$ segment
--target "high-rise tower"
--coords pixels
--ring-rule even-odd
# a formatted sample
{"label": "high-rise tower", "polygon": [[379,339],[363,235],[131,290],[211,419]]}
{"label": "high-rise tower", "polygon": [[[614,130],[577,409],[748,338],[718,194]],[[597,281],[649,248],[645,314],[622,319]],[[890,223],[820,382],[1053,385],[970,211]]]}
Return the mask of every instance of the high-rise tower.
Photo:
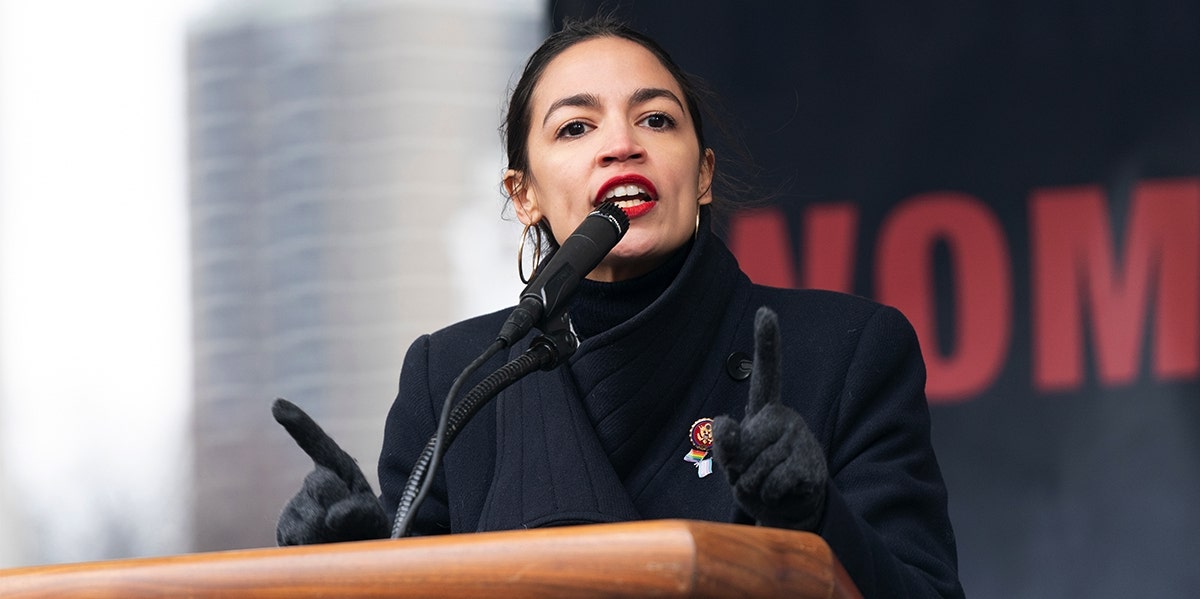
{"label": "high-rise tower", "polygon": [[385,415],[394,394],[404,351],[417,336],[461,318],[512,303],[519,290],[514,263],[519,226],[503,219],[499,184],[503,163],[497,131],[510,81],[543,32],[542,6],[539,2],[333,1],[232,3],[193,26],[188,41],[189,112],[195,368],[195,550],[212,550],[272,544],[276,517],[312,465],[270,416],[273,398],[286,396],[310,413],[358,461],[378,491],[375,471]]}

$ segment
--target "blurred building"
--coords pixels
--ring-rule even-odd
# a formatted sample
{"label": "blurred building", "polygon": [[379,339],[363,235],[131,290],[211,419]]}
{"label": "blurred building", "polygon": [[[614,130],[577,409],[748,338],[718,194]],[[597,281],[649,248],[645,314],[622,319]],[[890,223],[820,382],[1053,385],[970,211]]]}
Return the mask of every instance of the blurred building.
{"label": "blurred building", "polygon": [[312,465],[270,415],[271,400],[284,396],[304,408],[358,461],[378,491],[375,469],[386,414],[394,394],[404,352],[416,337],[471,314],[503,307],[516,297],[515,253],[520,227],[503,218],[499,181],[503,165],[498,132],[507,88],[543,31],[543,7],[537,1],[327,1],[299,2],[230,2],[193,24],[187,44],[194,326],[195,551],[273,545],[275,519]]}

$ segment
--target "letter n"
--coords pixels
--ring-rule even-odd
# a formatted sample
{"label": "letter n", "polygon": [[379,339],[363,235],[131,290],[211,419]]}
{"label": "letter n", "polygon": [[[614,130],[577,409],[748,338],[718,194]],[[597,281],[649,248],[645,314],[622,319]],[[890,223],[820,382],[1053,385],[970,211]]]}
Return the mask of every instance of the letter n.
{"label": "letter n", "polygon": [[730,248],[736,257],[742,270],[754,283],[773,287],[792,288],[796,286],[795,268],[792,258],[793,253],[786,220],[781,210],[772,207],[738,212],[732,216],[729,233]]}

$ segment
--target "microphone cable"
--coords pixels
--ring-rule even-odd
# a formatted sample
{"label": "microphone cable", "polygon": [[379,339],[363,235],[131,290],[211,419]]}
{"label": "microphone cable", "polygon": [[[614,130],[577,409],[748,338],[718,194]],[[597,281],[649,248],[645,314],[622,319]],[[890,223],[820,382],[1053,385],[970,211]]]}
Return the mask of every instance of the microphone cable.
{"label": "microphone cable", "polygon": [[578,346],[578,338],[571,327],[568,315],[564,311],[544,333],[533,340],[529,348],[518,357],[502,366],[470,390],[463,399],[451,408],[460,388],[468,377],[506,345],[501,339],[497,339],[456,378],[445,398],[437,432],[428,442],[414,465],[398,504],[391,534],[392,539],[404,537],[431,487],[445,450],[470,419],[492,398],[525,376],[537,370],[551,370],[567,360]]}
{"label": "microphone cable", "polygon": [[[630,221],[623,210],[607,201],[591,212],[550,258],[522,293],[519,303],[502,326],[497,339],[459,374],[452,384],[443,404],[437,430],[414,464],[398,504],[392,530],[392,539],[406,535],[417,510],[427,495],[445,450],[461,428],[487,401],[522,377],[538,369],[552,369],[572,355],[579,344],[565,310],[566,302],[579,282],[612,250],[628,230]],[[536,325],[544,331],[522,355],[505,365],[475,386],[457,406],[454,402],[467,378],[497,353],[525,335]]]}

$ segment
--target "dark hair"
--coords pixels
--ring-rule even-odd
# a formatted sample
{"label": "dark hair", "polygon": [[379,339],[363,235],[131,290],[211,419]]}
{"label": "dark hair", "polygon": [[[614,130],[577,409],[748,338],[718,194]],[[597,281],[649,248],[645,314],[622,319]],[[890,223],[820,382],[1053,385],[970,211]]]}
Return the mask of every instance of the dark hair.
{"label": "dark hair", "polygon": [[[529,174],[528,142],[532,116],[531,104],[533,91],[549,63],[565,50],[583,41],[606,37],[625,39],[638,44],[654,55],[675,80],[684,96],[683,100],[691,117],[700,152],[699,160],[709,145],[705,142],[703,115],[710,117],[710,126],[715,126],[718,140],[726,153],[721,160],[722,167],[715,170],[710,188],[713,200],[709,207],[714,217],[712,224],[719,234],[728,215],[735,207],[746,208],[762,204],[775,194],[764,194],[748,182],[757,170],[749,151],[734,128],[730,127],[718,98],[700,79],[689,76],[656,41],[611,15],[603,14],[584,20],[565,20],[561,29],[544,40],[527,61],[521,76],[510,94],[505,121],[501,129],[507,154],[508,168]],[[546,218],[537,224],[543,235],[543,249],[550,251],[558,247]]]}
{"label": "dark hair", "polygon": [[624,39],[637,43],[652,53],[673,77],[683,93],[686,107],[692,118],[701,154],[706,149],[698,94],[688,77],[663,48],[650,38],[610,16],[598,16],[586,20],[565,22],[562,28],[548,37],[528,59],[522,74],[509,99],[506,120],[503,130],[507,150],[508,168],[523,172],[528,172],[528,137],[532,115],[531,103],[533,91],[549,63],[562,52],[578,43],[596,38],[611,37]]}

